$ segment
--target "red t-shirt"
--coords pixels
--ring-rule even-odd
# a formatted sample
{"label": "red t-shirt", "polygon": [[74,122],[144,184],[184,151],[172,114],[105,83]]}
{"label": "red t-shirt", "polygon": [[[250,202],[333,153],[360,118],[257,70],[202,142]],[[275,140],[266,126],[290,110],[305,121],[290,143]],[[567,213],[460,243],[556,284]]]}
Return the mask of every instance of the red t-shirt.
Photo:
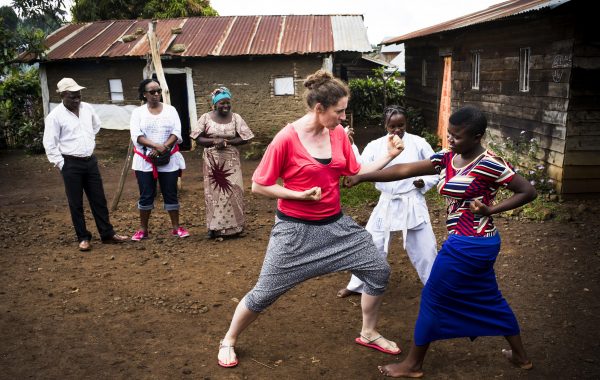
{"label": "red t-shirt", "polygon": [[313,158],[304,147],[292,125],[290,123],[278,133],[268,147],[260,163],[253,174],[252,181],[260,185],[269,186],[276,184],[277,178],[283,178],[283,187],[296,191],[303,191],[316,186],[320,187],[322,192],[322,199],[317,201],[278,199],[278,209],[285,214],[292,217],[308,220],[320,220],[338,214],[341,210],[339,184],[339,177],[354,175],[359,172],[360,166],[355,157],[348,139],[342,126],[338,125],[333,131],[329,131],[330,137],[332,156],[331,162],[326,165],[320,163]]}

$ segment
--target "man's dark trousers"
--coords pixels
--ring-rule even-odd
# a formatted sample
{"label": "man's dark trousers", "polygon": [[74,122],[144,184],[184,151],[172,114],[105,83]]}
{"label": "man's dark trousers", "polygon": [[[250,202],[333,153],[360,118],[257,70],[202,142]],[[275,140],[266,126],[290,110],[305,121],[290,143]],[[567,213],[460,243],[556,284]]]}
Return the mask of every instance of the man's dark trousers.
{"label": "man's dark trousers", "polygon": [[87,229],[84,215],[83,202],[83,191],[87,196],[94,219],[102,240],[110,239],[115,233],[113,227],[110,223],[106,199],[103,188],[102,179],[98,166],[96,156],[85,157],[87,158],[80,157],[64,156],[64,164],[61,171],[63,178],[73,224],[79,241],[86,240],[91,240],[92,235]]}

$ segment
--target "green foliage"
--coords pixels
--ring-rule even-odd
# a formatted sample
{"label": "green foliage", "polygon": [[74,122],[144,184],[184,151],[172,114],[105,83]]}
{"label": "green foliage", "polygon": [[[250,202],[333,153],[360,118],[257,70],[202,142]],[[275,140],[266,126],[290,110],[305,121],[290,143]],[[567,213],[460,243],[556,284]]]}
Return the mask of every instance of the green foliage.
{"label": "green foliage", "polygon": [[12,4],[17,13],[22,17],[24,28],[31,29],[39,29],[47,33],[51,32],[61,26],[64,21],[66,14],[64,0],[13,0]]}
{"label": "green foliage", "polygon": [[1,23],[2,27],[8,30],[12,30],[16,29],[19,22],[19,18],[13,8],[8,6],[0,7],[0,15]]}
{"label": "green foliage", "polygon": [[58,28],[62,23],[66,13],[63,9],[65,0],[13,0],[12,7],[4,7],[0,8],[0,76],[0,146],[4,147],[9,146],[23,148],[32,153],[43,152],[42,138],[43,134],[43,112],[40,83],[37,69],[26,70],[17,60],[18,55],[25,52],[36,57],[41,56],[45,49],[43,42],[46,34]]}
{"label": "green foliage", "polygon": [[[427,130],[424,121],[422,114],[420,109],[406,106],[404,98],[404,93],[405,87],[404,82],[400,82],[396,80],[400,73],[395,72],[390,74],[384,72],[383,68],[373,70],[374,75],[363,79],[353,79],[349,81],[349,86],[351,93],[349,104],[349,108],[358,122],[364,125],[376,125],[383,128],[383,121],[382,116],[385,106],[390,105],[398,105],[406,108],[409,127],[409,132],[423,137],[432,147],[436,152],[441,146],[441,141],[437,135]],[[384,88],[385,90],[385,105],[384,102]]]}
{"label": "green foliage", "polygon": [[21,68],[19,62],[16,61],[19,54],[26,51],[36,57],[41,56],[45,49],[43,43],[45,35],[51,31],[57,29],[62,23],[65,11],[61,9],[64,0],[14,0],[11,7],[0,7],[0,14],[0,52],[0,76]]}
{"label": "green foliage", "polygon": [[364,182],[358,185],[351,188],[347,188],[342,184],[343,178],[340,181],[340,186],[341,204],[347,207],[359,207],[364,206],[370,203],[377,201],[381,193],[376,189],[374,184],[370,182]]}
{"label": "green foliage", "polygon": [[517,172],[535,186],[538,194],[555,194],[555,182],[547,176],[545,167],[541,161],[537,158],[540,148],[537,139],[533,138],[527,138],[527,131],[522,131],[516,138],[506,137],[502,139],[494,139],[489,132],[487,134],[488,148],[505,159],[514,166]]}
{"label": "green foliage", "polygon": [[409,128],[409,132],[415,134],[424,138],[430,145],[435,152],[441,149],[441,140],[436,133],[432,133],[427,129],[422,115],[422,111],[418,108],[410,107],[405,107],[407,114]]}
{"label": "green foliage", "polygon": [[6,145],[8,140],[17,147],[24,148],[31,153],[40,153],[44,151],[42,143],[43,133],[43,112],[40,83],[37,69],[32,69],[25,72],[15,71],[8,75],[0,85],[0,126],[1,136],[3,140],[1,145]]}
{"label": "green foliage", "polygon": [[[529,219],[541,221],[549,219],[553,217],[560,217],[561,214],[558,205],[550,199],[557,199],[555,187],[555,182],[547,176],[546,169],[542,162],[537,158],[539,150],[539,142],[534,138],[527,138],[527,131],[523,131],[515,138],[507,137],[500,139],[494,139],[489,132],[487,134],[488,148],[492,151],[505,159],[514,166],[515,170],[535,187],[538,193],[538,198],[522,207],[518,209],[508,211],[504,214],[508,216],[519,216]],[[496,198],[498,202],[513,195],[509,190],[501,187]]]}
{"label": "green foliage", "polygon": [[404,105],[404,82],[399,82],[395,79],[400,75],[396,72],[390,75],[384,74],[383,69],[374,69],[374,75],[364,78],[353,79],[349,81],[349,86],[351,94],[348,108],[353,112],[355,118],[365,121],[372,122],[380,119],[385,107],[384,102],[384,91],[387,105],[395,104],[400,105]]}
{"label": "green foliage", "polygon": [[207,0],[171,0],[167,1],[163,0],[151,0],[144,6],[144,14],[149,17],[158,18],[186,17],[197,16],[219,16],[216,10],[210,6],[210,2]]}
{"label": "green foliage", "polygon": [[71,13],[75,22],[85,22],[114,19],[132,19],[143,18],[158,19],[182,17],[203,16],[218,16],[216,10],[210,6],[210,1],[206,0],[95,0],[75,0],[71,9]]}
{"label": "green foliage", "polygon": [[441,140],[435,133],[427,132],[429,131],[424,131],[418,135],[422,137],[427,141],[434,151],[438,152],[442,148],[441,144]]}

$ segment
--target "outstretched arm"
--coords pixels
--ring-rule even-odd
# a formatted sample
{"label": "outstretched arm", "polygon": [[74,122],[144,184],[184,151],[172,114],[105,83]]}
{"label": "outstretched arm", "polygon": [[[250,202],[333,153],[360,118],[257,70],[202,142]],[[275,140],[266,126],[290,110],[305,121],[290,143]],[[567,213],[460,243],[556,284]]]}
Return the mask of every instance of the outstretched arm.
{"label": "outstretched arm", "polygon": [[401,164],[396,164],[382,170],[361,174],[346,178],[345,183],[346,187],[351,187],[359,183],[368,181],[371,182],[390,182],[422,175],[430,175],[437,174],[431,160],[421,160],[416,162]]}
{"label": "outstretched arm", "polygon": [[398,136],[394,135],[387,135],[387,154],[370,162],[362,164],[358,174],[370,173],[375,171],[380,170],[386,166],[390,162],[404,150],[404,145],[402,140]]}
{"label": "outstretched arm", "polygon": [[506,188],[514,192],[513,196],[495,205],[488,206],[476,199],[470,203],[470,210],[475,214],[487,216],[517,208],[532,201],[537,197],[537,193],[535,189],[528,181],[518,174],[516,174]]}
{"label": "outstretched arm", "polygon": [[255,182],[252,182],[252,192],[258,194],[271,198],[287,199],[298,200],[306,200],[317,201],[321,199],[321,187],[314,187],[310,189],[302,191],[296,191],[288,189],[278,184],[267,186],[261,185]]}

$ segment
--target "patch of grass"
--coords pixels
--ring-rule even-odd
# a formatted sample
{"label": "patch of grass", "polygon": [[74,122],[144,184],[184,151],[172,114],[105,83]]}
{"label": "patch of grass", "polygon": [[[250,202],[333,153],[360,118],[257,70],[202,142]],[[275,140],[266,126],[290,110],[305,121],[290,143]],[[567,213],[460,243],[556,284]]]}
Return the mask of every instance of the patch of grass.
{"label": "patch of grass", "polygon": [[[541,194],[533,201],[519,208],[507,211],[501,214],[510,217],[520,217],[534,221],[543,221],[551,219],[564,220],[568,219],[568,211],[559,203],[548,200],[548,196],[545,194]],[[496,197],[496,204],[512,196],[513,193],[506,189],[501,188]]]}
{"label": "patch of grass", "polygon": [[435,187],[431,189],[426,193],[425,194],[426,202],[428,206],[428,208],[435,209],[440,209],[444,210],[447,206],[444,197],[440,195],[437,191]]}
{"label": "patch of grass", "polygon": [[346,207],[353,207],[364,206],[370,203],[375,202],[378,200],[380,193],[375,187],[373,183],[369,182],[365,182],[351,188],[346,188],[341,181],[340,183],[341,203]]}
{"label": "patch of grass", "polygon": [[549,201],[543,197],[538,197],[533,201],[522,207],[521,215],[528,219],[538,221],[548,220],[554,218],[558,220],[564,220],[568,219],[568,213],[560,203]]}

